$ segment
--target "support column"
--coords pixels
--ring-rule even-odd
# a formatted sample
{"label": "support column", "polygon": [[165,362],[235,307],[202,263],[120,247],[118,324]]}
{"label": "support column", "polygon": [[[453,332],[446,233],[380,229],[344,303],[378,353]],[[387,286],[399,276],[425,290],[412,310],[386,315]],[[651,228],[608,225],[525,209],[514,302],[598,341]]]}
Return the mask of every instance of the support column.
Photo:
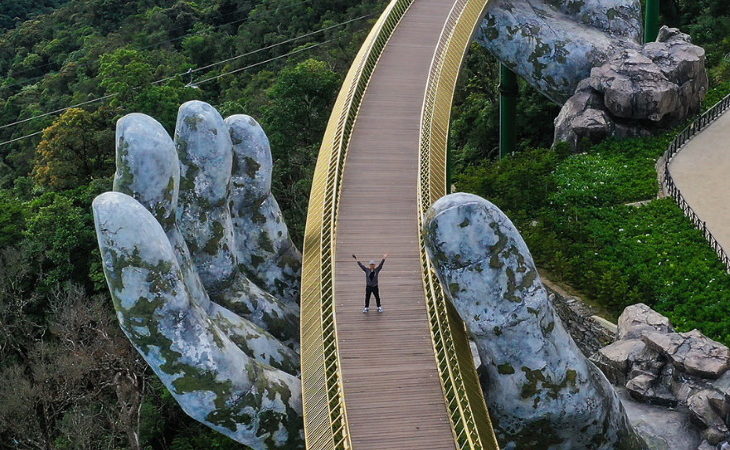
{"label": "support column", "polygon": [[644,42],[646,43],[655,41],[658,35],[659,28],[660,6],[660,0],[646,0],[645,7],[644,34]]}
{"label": "support column", "polygon": [[518,92],[517,76],[504,64],[500,64],[500,83],[499,87],[500,95],[500,126],[499,149],[499,158],[515,151],[516,143],[516,107]]}

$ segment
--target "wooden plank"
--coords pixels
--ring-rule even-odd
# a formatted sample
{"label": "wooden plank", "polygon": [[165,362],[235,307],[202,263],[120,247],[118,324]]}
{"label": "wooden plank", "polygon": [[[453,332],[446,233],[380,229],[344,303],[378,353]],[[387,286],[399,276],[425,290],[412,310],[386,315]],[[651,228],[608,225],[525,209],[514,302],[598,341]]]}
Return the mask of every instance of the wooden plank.
{"label": "wooden plank", "polygon": [[[357,449],[454,449],[454,441],[443,397],[430,335],[421,275],[417,218],[417,176],[420,116],[428,72],[438,38],[455,0],[417,0],[403,18],[384,51],[371,79],[353,130],[345,167],[338,219],[335,273],[336,316],[346,404],[353,446]],[[354,252],[362,261],[379,260],[384,252],[390,255],[380,275],[380,291],[385,313],[375,313],[375,298],[371,299],[371,313],[361,313],[364,300],[364,274],[350,257]]]}

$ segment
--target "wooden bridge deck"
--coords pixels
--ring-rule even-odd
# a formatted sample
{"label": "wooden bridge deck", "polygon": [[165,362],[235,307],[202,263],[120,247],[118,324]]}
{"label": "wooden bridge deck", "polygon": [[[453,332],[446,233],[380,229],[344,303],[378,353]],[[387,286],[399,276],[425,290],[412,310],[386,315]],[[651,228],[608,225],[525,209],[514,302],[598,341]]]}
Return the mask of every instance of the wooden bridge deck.
{"label": "wooden bridge deck", "polygon": [[[437,370],[428,323],[419,256],[417,214],[417,173],[420,117],[429,68],[439,36],[455,0],[417,0],[406,13],[389,41],[373,74],[355,124],[345,166],[337,228],[335,288],[337,326],[345,400],[353,447],[357,449],[451,449],[455,446]],[[377,314],[373,297],[370,314],[362,314],[365,285],[364,275],[350,256],[354,253],[366,263],[370,259],[379,260],[384,252],[390,255],[380,275],[380,289],[385,313]]]}

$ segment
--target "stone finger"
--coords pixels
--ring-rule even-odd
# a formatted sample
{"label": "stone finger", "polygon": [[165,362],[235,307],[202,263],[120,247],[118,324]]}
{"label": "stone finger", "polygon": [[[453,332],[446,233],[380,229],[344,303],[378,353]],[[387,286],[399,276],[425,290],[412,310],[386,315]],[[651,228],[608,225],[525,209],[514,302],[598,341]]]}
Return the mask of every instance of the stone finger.
{"label": "stone finger", "polygon": [[291,240],[288,229],[278,204],[271,192],[271,179],[273,162],[268,138],[260,125],[251,116],[235,115],[226,119],[233,145],[231,212],[236,244],[235,249],[241,269],[250,279],[263,289],[285,302],[298,303],[301,266],[301,254]]}
{"label": "stone finger", "polygon": [[188,415],[241,443],[257,449],[303,447],[300,384],[297,378],[256,361],[245,354],[213,324],[205,312],[191,300],[173,250],[160,224],[139,202],[122,193],[112,192],[97,197],[93,203],[94,219],[106,277],[121,327],[130,340]]}
{"label": "stone finger", "polygon": [[229,203],[232,163],[232,143],[227,126],[218,112],[210,105],[197,101],[184,103],[180,108],[176,127],[175,140],[181,167],[181,184],[178,211],[179,228],[190,251],[190,255],[202,282],[212,300],[249,320],[284,341],[290,341],[298,337],[298,312],[263,290],[245,276],[238,261]]}
{"label": "stone finger", "polygon": [[580,22],[546,5],[535,6],[531,1],[519,1],[499,0],[490,4],[485,17],[477,30],[476,41],[490,51],[494,56],[555,103],[562,104],[574,94],[579,82],[589,76],[592,68],[601,65],[612,54],[623,49],[636,49],[640,47],[638,40],[625,36],[606,32]]}
{"label": "stone finger", "polygon": [[125,116],[118,120],[116,128],[116,170],[114,178],[114,190],[131,196],[147,208],[166,230],[170,228],[175,220],[180,177],[180,172],[177,154],[173,141],[160,123],[151,117],[143,114],[133,113]]}
{"label": "stone finger", "polygon": [[501,445],[507,448],[536,448],[550,441],[550,448],[645,448],[631,427],[618,397],[602,373],[582,355],[554,312],[526,244],[513,224],[499,208],[482,198],[468,194],[451,194],[437,201],[428,211],[424,226],[425,238],[429,256],[446,294],[475,340],[482,362],[482,383],[490,413]]}
{"label": "stone finger", "polygon": [[211,105],[197,101],[191,101],[182,105],[179,110],[175,134],[175,140],[181,167],[180,199],[178,208],[179,226],[204,285],[212,293],[231,281],[236,271],[236,262],[233,252],[233,234],[228,204],[232,158],[231,141],[222,117]]}

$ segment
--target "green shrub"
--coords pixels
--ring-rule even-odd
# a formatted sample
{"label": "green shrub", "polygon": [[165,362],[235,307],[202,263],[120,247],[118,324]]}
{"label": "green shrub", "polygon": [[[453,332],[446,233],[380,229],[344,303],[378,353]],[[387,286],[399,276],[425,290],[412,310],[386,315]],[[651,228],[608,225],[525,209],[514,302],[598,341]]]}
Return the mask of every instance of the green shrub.
{"label": "green shrub", "polygon": [[[669,317],[679,330],[699,329],[714,339],[730,344],[730,277],[704,238],[670,198],[655,200],[658,188],[655,164],[675,134],[669,133],[662,136],[621,141],[610,140],[590,148],[586,153],[569,155],[562,149],[532,149],[493,162],[485,161],[453,176],[458,189],[482,195],[502,208],[518,226],[539,266],[550,271],[551,275],[585,293],[616,316],[627,306],[639,302],[646,303]],[[710,91],[707,101],[716,102],[730,91],[730,84],[726,83]],[[640,200],[649,201],[641,206],[627,205]]]}

